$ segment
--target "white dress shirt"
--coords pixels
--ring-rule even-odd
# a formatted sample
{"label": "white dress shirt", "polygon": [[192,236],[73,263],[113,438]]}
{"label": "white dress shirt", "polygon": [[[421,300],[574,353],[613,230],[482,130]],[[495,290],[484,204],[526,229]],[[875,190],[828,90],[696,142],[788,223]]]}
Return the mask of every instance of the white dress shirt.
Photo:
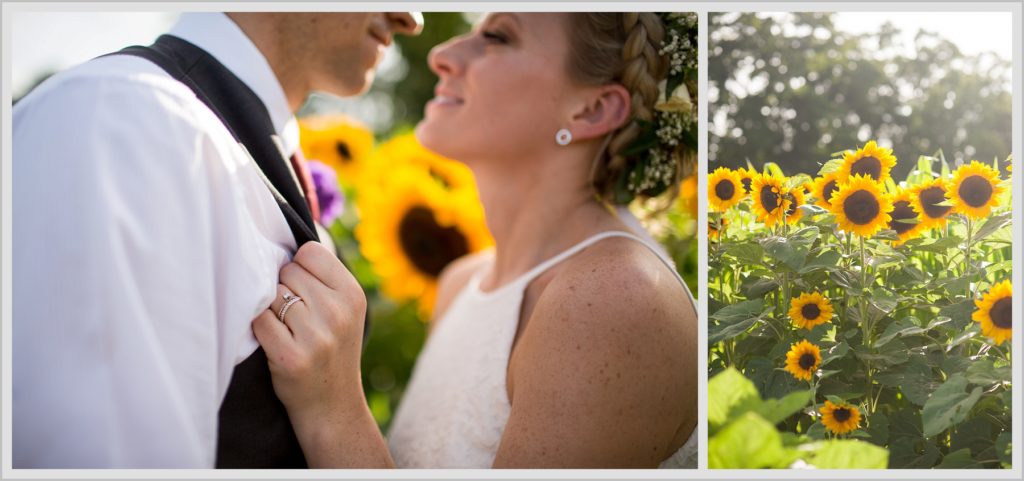
{"label": "white dress shirt", "polygon": [[[217,118],[189,89],[146,60],[127,55],[93,60],[52,77],[16,105],[13,112],[13,468],[154,467],[213,468],[215,460],[218,412],[235,365],[257,349],[250,321],[269,305],[275,293],[279,270],[295,249],[295,241],[282,214],[249,158]],[[286,150],[295,151],[299,131],[282,89],[262,54],[233,22],[221,13],[184,14],[172,32],[211,53],[256,92],[268,109]]]}

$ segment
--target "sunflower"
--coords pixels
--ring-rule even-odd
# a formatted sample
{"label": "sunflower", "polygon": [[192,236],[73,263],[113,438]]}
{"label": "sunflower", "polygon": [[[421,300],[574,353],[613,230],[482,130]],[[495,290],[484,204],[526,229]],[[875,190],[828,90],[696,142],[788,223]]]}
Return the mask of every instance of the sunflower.
{"label": "sunflower", "polygon": [[896,159],[892,154],[892,149],[878,147],[875,141],[869,141],[864,147],[855,151],[846,151],[843,155],[843,161],[838,171],[838,179],[846,179],[860,174],[882,183],[890,176],[890,170],[896,163]]}
{"label": "sunflower", "polygon": [[888,224],[888,228],[896,232],[898,236],[898,240],[894,241],[894,245],[899,245],[917,236],[924,230],[921,223],[921,219],[917,212],[913,209],[912,202],[913,194],[908,190],[900,188],[892,198],[893,207]]}
{"label": "sunflower", "polygon": [[937,178],[914,186],[909,189],[911,193],[911,207],[919,214],[921,230],[925,230],[946,225],[948,215],[953,207],[948,205],[938,205],[947,201],[947,193],[950,185],[945,179]]}
{"label": "sunflower", "polygon": [[374,166],[371,182],[379,183],[384,182],[391,176],[391,169],[404,164],[424,171],[437,183],[446,190],[455,190],[465,188],[475,189],[475,181],[472,173],[464,164],[444,157],[430,151],[421,145],[413,132],[397,135],[382,143],[373,154],[371,159]]}
{"label": "sunflower", "polygon": [[800,327],[809,330],[816,326],[830,321],[833,315],[833,309],[829,300],[816,291],[809,293],[804,293],[792,300],[789,315],[795,324]]}
{"label": "sunflower", "polygon": [[735,171],[740,177],[741,184],[743,185],[744,191],[745,194],[749,194],[752,190],[752,182],[754,178],[758,175],[758,172],[751,168],[747,167],[748,168],[740,168]]}
{"label": "sunflower", "polygon": [[759,221],[770,227],[782,219],[787,205],[783,205],[785,201],[783,196],[785,192],[783,186],[785,180],[771,173],[757,174],[752,181],[751,190],[751,196],[753,200],[753,209]]}
{"label": "sunflower", "polygon": [[744,191],[739,174],[735,171],[722,167],[718,167],[708,178],[708,192],[709,204],[715,211],[722,212],[726,210],[740,202],[744,195]]}
{"label": "sunflower", "polygon": [[447,192],[423,171],[409,166],[398,166],[392,170],[388,181],[374,189],[364,189],[356,202],[362,219],[354,231],[363,255],[371,262],[375,272],[380,276],[384,294],[397,301],[417,300],[422,317],[428,320],[436,295],[437,278],[449,263],[462,256],[486,248],[493,243],[485,224],[482,208],[473,191],[465,190]]}
{"label": "sunflower", "polygon": [[805,203],[805,186],[800,186],[789,190],[783,195],[787,205],[785,217],[787,224],[795,224],[803,217],[803,210],[798,208]]}
{"label": "sunflower", "polygon": [[983,295],[982,299],[974,301],[978,309],[972,314],[972,319],[980,323],[983,334],[991,338],[995,344],[999,345],[1012,338],[1012,284],[1008,281],[1003,281],[994,285]]}
{"label": "sunflower", "polygon": [[677,202],[678,207],[681,212],[686,212],[692,218],[696,218],[698,215],[697,188],[697,176],[694,172],[692,175],[686,177],[681,181],[679,191]]}
{"label": "sunflower", "polygon": [[831,208],[830,200],[831,196],[839,188],[838,179],[838,175],[835,171],[817,179],[812,184],[811,194],[816,198],[815,204],[827,209]]}
{"label": "sunflower", "polygon": [[890,197],[882,193],[882,185],[866,176],[856,175],[834,192],[830,200],[831,210],[836,216],[836,221],[844,231],[855,233],[863,237],[870,237],[887,225],[891,218],[889,214],[893,209]]}
{"label": "sunflower", "polygon": [[372,132],[362,124],[348,117],[340,116],[324,116],[303,118],[299,120],[301,149],[306,158],[323,162],[338,172],[339,181],[347,185],[355,185],[360,179],[361,175],[366,169],[366,162],[373,146],[374,140]]}
{"label": "sunflower", "polygon": [[844,403],[834,404],[830,401],[826,400],[824,406],[819,411],[822,417],[822,424],[830,431],[835,434],[843,434],[859,428],[860,426],[861,415],[857,407]]}
{"label": "sunflower", "polygon": [[975,220],[988,216],[992,208],[998,204],[998,199],[1006,189],[999,180],[998,171],[989,166],[973,160],[969,165],[962,165],[953,173],[953,177],[947,197],[952,200],[954,211],[965,215]]}
{"label": "sunflower", "polygon": [[785,370],[791,373],[795,378],[810,381],[814,372],[815,372],[821,363],[820,348],[806,340],[803,340],[798,343],[794,343],[786,356]]}

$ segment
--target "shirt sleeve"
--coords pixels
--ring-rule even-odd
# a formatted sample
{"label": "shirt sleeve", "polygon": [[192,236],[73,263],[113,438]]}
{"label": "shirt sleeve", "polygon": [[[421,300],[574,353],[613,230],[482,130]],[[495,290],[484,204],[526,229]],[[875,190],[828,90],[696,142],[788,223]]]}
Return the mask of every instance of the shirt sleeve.
{"label": "shirt sleeve", "polygon": [[[238,347],[243,332],[250,337],[249,320],[269,303],[276,281],[276,262],[259,261],[260,254],[233,244],[253,234],[245,230],[243,199],[229,184],[241,168],[223,160],[231,146],[204,133],[203,120],[182,94],[132,79],[99,77],[72,79],[18,104],[13,115],[13,246],[13,381],[13,468],[165,467],[212,468],[215,458],[217,413],[237,352],[225,352],[225,345]],[[231,317],[234,331],[222,320]]]}

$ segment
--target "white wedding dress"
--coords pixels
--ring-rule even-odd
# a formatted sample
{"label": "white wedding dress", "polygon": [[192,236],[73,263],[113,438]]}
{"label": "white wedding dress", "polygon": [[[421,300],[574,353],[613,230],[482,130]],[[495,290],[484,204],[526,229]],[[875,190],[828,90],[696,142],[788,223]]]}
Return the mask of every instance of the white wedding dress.
{"label": "white wedding dress", "polygon": [[[477,270],[466,286],[451,303],[438,326],[430,335],[417,361],[412,377],[393,421],[388,437],[389,447],[397,466],[401,468],[491,468],[511,410],[506,388],[506,373],[512,344],[518,325],[520,307],[524,291],[531,281],[546,270],[590,245],[609,237],[627,237],[642,243],[655,252],[686,287],[665,254],[632,218],[632,228],[646,240],[630,233],[613,231],[595,235],[537,266],[515,280],[491,292],[480,291],[481,278],[489,264]],[[695,429],[683,446],[661,464],[659,468],[696,468],[697,445]]]}

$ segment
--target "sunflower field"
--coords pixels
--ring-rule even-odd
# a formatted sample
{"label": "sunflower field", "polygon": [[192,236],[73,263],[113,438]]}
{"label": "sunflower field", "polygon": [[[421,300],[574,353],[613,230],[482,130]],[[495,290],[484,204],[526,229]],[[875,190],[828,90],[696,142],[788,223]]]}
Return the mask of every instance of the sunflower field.
{"label": "sunflower field", "polygon": [[709,461],[712,468],[814,467],[837,468],[1010,468],[1011,430],[1012,247],[1009,161],[967,162],[953,167],[940,152],[917,157],[905,179],[893,179],[890,174],[897,161],[891,150],[871,141],[859,148],[839,152],[811,173],[786,172],[775,163],[733,170],[721,167],[709,173]]}

